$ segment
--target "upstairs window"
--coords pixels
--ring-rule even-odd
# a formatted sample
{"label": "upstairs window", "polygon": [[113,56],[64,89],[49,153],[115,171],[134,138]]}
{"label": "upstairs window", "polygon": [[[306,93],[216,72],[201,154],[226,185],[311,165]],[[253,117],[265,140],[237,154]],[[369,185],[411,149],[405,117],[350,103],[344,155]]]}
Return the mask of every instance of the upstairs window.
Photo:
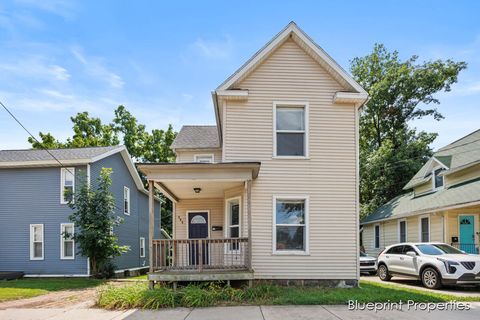
{"label": "upstairs window", "polygon": [[130,190],[129,188],[125,186],[124,189],[124,214],[129,215],[130,215]]}
{"label": "upstairs window", "polygon": [[200,163],[213,163],[214,161],[214,155],[212,154],[197,154],[199,155],[194,155],[194,161]]}
{"label": "upstairs window", "polygon": [[61,224],[61,259],[74,259],[75,256],[74,251],[74,242],[73,238],[74,232],[74,224],[72,223],[63,223],[65,224]]}
{"label": "upstairs window", "polygon": [[441,175],[439,174],[444,170],[443,168],[439,168],[439,169],[434,170],[433,176],[434,174],[434,189],[438,189],[443,187],[444,183],[444,177]]}
{"label": "upstairs window", "polygon": [[297,106],[281,106],[275,105],[274,109],[275,115],[274,152],[274,156],[285,157],[307,157],[307,122],[306,118],[307,114],[307,105]]}
{"label": "upstairs window", "polygon": [[74,194],[75,188],[75,168],[69,167],[71,168],[61,168],[61,203],[63,204],[67,204],[73,201]]}

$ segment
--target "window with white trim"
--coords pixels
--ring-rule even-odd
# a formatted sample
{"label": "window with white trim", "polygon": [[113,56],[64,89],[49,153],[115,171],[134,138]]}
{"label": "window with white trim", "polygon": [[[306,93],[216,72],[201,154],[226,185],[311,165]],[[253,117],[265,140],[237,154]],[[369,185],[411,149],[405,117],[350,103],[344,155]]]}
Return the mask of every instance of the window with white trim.
{"label": "window with white trim", "polygon": [[140,237],[140,257],[143,258],[145,257],[145,239],[144,237]]}
{"label": "window with white trim", "polygon": [[399,226],[398,224],[399,232],[399,242],[406,242],[407,240],[407,224],[406,220],[399,220]]}
{"label": "window with white trim", "polygon": [[61,168],[61,203],[64,204],[68,204],[68,203],[73,201],[74,194],[75,190],[75,168],[71,167],[69,168]]}
{"label": "window with white trim", "polygon": [[420,241],[423,242],[429,242],[430,225],[429,224],[429,217],[424,217],[420,218]]}
{"label": "window with white trim", "polygon": [[[227,208],[228,212],[227,219],[227,238],[240,238],[240,199],[236,198],[227,201]],[[239,250],[239,242],[232,242],[229,246],[229,250]]]}
{"label": "window with white trim", "polygon": [[374,248],[380,248],[380,225],[375,225],[374,228]]}
{"label": "window with white trim", "polygon": [[75,245],[73,237],[74,235],[74,224],[72,223],[62,223],[61,226],[61,235],[60,233],[61,241],[61,259],[74,259],[75,257]]}
{"label": "window with white trim", "polygon": [[197,154],[199,155],[194,155],[194,161],[200,163],[213,163],[214,161],[214,155],[212,154]]}
{"label": "window with white trim", "polygon": [[281,156],[305,157],[307,154],[307,135],[306,130],[307,126],[306,115],[307,114],[305,105],[297,106],[275,105],[275,156]]}
{"label": "window with white trim", "polygon": [[130,215],[130,190],[128,187],[124,186],[124,214],[129,215]]}
{"label": "window with white trim", "polygon": [[43,260],[44,258],[44,225],[42,224],[31,224],[30,227],[30,260]]}
{"label": "window with white trim", "polygon": [[444,178],[440,173],[445,170],[442,168],[438,168],[433,171],[433,185],[434,189],[439,189],[443,187],[444,185]]}
{"label": "window with white trim", "polygon": [[307,244],[307,214],[308,207],[306,198],[299,198],[295,199],[291,198],[275,198],[275,209],[274,216],[275,226],[274,235],[275,241],[274,246],[274,251],[279,252],[297,251],[306,252],[308,247]]}

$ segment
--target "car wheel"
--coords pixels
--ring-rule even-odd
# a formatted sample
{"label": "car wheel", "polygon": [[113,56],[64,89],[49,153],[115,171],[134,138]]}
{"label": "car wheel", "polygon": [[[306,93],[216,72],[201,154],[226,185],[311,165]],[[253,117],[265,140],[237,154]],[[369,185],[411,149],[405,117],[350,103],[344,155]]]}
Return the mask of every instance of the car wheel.
{"label": "car wheel", "polygon": [[371,271],[370,270],[369,275],[374,276],[377,274],[377,271]]}
{"label": "car wheel", "polygon": [[421,277],[422,283],[426,288],[433,289],[439,289],[441,286],[441,279],[439,273],[433,268],[429,267],[424,270],[423,271]]}
{"label": "car wheel", "polygon": [[387,266],[382,264],[382,265],[379,266],[378,270],[378,274],[379,278],[383,281],[389,281],[391,279],[391,275],[389,274]]}

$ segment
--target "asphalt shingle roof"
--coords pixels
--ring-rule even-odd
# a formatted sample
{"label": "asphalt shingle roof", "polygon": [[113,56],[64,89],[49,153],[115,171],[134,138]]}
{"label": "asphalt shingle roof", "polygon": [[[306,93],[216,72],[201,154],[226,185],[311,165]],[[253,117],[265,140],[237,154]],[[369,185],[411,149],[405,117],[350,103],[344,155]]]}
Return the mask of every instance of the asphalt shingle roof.
{"label": "asphalt shingle roof", "polygon": [[0,162],[19,162],[34,161],[53,160],[51,153],[59,160],[71,160],[90,159],[120,147],[121,146],[109,146],[107,147],[95,147],[79,148],[57,149],[49,149],[49,153],[45,150],[34,149],[12,150],[0,150]]}
{"label": "asphalt shingle roof", "polygon": [[220,148],[217,127],[212,125],[187,125],[183,126],[173,142],[171,146],[172,149],[180,149],[187,148],[185,149],[206,148]]}
{"label": "asphalt shingle roof", "polygon": [[412,192],[399,196],[391,200],[382,206],[373,213],[362,220],[362,224],[384,219],[400,217],[412,214],[431,210],[444,207],[465,204],[472,202],[480,201],[480,179],[476,179],[470,181],[458,184],[442,190],[421,195],[414,196]]}
{"label": "asphalt shingle roof", "polygon": [[[436,151],[433,156],[439,161],[449,168],[449,170],[454,170],[458,168],[480,160],[480,129]],[[430,172],[427,172],[432,160],[427,161],[427,162],[407,184],[404,188],[406,190],[410,189],[415,186],[428,181]],[[448,171],[444,173],[448,175]]]}

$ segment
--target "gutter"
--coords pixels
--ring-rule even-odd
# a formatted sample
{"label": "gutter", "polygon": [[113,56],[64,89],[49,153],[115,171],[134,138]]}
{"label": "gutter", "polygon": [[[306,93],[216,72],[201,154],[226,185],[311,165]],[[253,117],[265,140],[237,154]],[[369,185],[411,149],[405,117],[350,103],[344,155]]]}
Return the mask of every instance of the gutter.
{"label": "gutter", "polygon": [[221,147],[222,145],[223,138],[222,133],[222,126],[220,117],[219,112],[218,101],[218,97],[216,91],[212,91],[211,93],[214,106],[215,116],[217,125],[217,129],[219,138],[219,143]]}

